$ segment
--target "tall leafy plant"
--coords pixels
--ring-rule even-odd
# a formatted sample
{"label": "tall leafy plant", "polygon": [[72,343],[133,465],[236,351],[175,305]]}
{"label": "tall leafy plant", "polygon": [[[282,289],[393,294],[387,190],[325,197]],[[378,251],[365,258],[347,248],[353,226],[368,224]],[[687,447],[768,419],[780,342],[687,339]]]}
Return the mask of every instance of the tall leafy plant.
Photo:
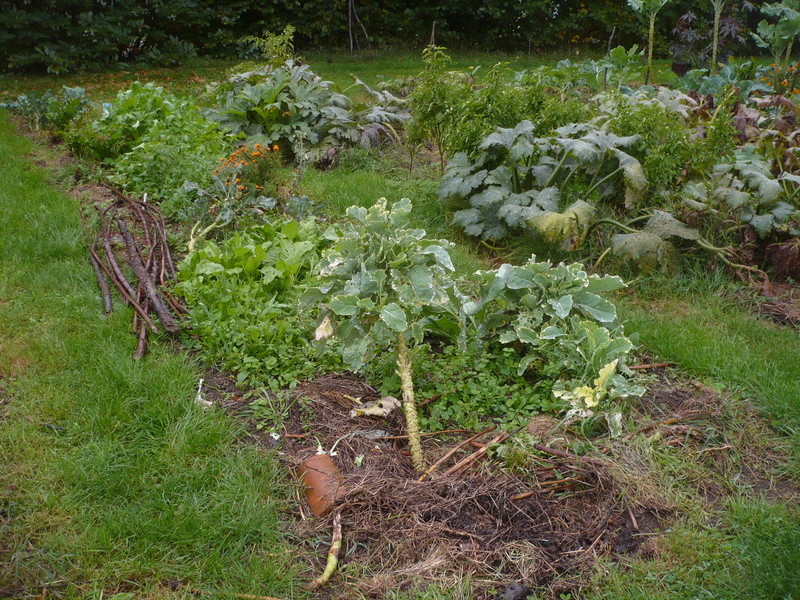
{"label": "tall leafy plant", "polygon": [[627,0],[628,6],[638,13],[644,14],[648,21],[648,45],[647,66],[645,83],[649,82],[652,76],[652,60],[655,32],[655,24],[658,13],[670,0]]}
{"label": "tall leafy plant", "polygon": [[800,33],[800,13],[796,4],[785,0],[780,3],[765,4],[760,8],[765,15],[777,19],[775,24],[763,19],[758,25],[757,32],[752,34],[754,40],[759,47],[769,49],[776,63],[780,63],[784,58],[788,60],[791,55],[794,40]]}
{"label": "tall leafy plant", "polygon": [[713,36],[712,43],[712,55],[710,68],[711,74],[715,73],[717,66],[717,60],[719,44],[720,20],[721,22],[722,13],[726,3],[726,0],[710,0],[712,6],[714,11]]}
{"label": "tall leafy plant", "polygon": [[454,287],[449,275],[454,269],[448,251],[450,242],[427,239],[425,230],[409,228],[409,215],[413,206],[407,198],[390,206],[384,198],[369,209],[353,206],[346,211],[351,221],[336,244],[323,254],[320,265],[319,284],[304,293],[304,303],[320,305],[322,309],[322,319],[316,334],[317,339],[340,338],[343,358],[354,370],[361,370],[378,353],[388,348],[394,348],[401,386],[410,447],[415,468],[421,471],[424,467],[414,390],[409,346],[422,342],[425,331],[436,326],[436,316],[448,311],[453,301]]}

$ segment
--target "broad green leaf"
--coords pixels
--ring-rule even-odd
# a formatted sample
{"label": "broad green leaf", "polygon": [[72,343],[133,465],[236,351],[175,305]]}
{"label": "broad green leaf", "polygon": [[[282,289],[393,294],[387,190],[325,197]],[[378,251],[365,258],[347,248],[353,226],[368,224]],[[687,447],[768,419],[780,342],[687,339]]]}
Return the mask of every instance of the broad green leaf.
{"label": "broad green leaf", "polygon": [[605,276],[603,277],[593,276],[588,277],[588,283],[585,289],[589,292],[594,293],[609,291],[614,291],[626,287],[626,285],[619,276]]}
{"label": "broad green leaf", "polygon": [[450,271],[455,271],[454,267],[448,251],[441,245],[434,244],[426,247],[419,253],[424,255],[428,254],[433,255],[439,264]]}
{"label": "broad green leaf", "polygon": [[560,318],[566,318],[571,312],[573,305],[573,297],[570,295],[565,295],[557,299],[549,299],[548,303],[554,310],[556,315]]}
{"label": "broad green leaf", "polygon": [[350,316],[355,315],[358,311],[358,297],[350,295],[345,296],[337,296],[330,301],[328,305],[335,314],[343,316]]}
{"label": "broad green leaf", "polygon": [[209,275],[222,272],[226,270],[224,266],[218,263],[203,259],[194,267],[194,272],[199,275]]}
{"label": "broad green leaf", "polygon": [[401,309],[399,305],[395,303],[389,303],[380,312],[380,318],[388,327],[397,332],[402,332],[408,329],[408,325],[405,312]]}
{"label": "broad green leaf", "polygon": [[615,306],[609,301],[595,294],[587,293],[582,295],[575,301],[575,307],[594,319],[602,323],[610,323],[616,321],[617,315]]}

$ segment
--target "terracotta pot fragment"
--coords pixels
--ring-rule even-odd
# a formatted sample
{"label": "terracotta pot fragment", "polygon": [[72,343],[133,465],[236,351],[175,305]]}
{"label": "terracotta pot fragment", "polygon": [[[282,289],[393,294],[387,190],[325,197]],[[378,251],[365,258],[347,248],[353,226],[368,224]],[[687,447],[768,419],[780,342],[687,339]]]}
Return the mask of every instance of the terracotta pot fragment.
{"label": "terracotta pot fragment", "polygon": [[317,454],[304,461],[297,470],[303,484],[307,501],[312,512],[317,516],[322,516],[328,513],[336,501],[344,492],[343,486],[344,478],[342,473],[329,454]]}

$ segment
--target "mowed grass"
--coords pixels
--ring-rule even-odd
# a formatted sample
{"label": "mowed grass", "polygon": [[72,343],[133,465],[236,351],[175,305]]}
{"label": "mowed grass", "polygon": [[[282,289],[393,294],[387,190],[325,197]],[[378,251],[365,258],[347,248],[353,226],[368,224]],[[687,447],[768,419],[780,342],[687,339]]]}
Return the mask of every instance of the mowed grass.
{"label": "mowed grass", "polygon": [[734,288],[716,275],[694,273],[673,279],[649,280],[633,286],[631,293],[622,299],[621,308],[628,331],[637,333],[644,348],[660,358],[677,363],[681,370],[708,381],[716,382],[749,399],[768,415],[774,427],[785,433],[793,440],[797,451],[796,458],[800,459],[800,337],[796,329],[778,325],[758,315],[754,305],[736,297],[732,292]]}
{"label": "mowed grass", "polygon": [[[126,68],[115,68],[95,73],[70,73],[61,75],[0,73],[0,102],[31,91],[58,90],[61,86],[84,87],[95,101],[111,101],[118,90],[126,89],[135,81],[153,81],[171,91],[195,95],[204,90],[207,84],[224,79],[229,70],[244,61],[233,58],[219,59],[202,58],[189,61],[186,65],[177,67],[153,67],[145,65],[132,65]],[[383,81],[416,75],[423,69],[422,48],[396,51],[390,49],[368,50],[352,55],[340,50],[299,52],[301,56],[320,77],[334,82],[343,91],[354,84],[354,75],[369,85],[375,85]],[[475,70],[476,77],[480,78],[493,64],[506,63],[515,71],[535,69],[541,66],[554,66],[560,61],[568,58],[575,62],[600,58],[603,52],[593,48],[577,48],[562,52],[530,53],[523,52],[515,53],[452,51],[451,68],[455,70]],[[655,65],[656,78],[669,79],[670,60],[656,60]]]}
{"label": "mowed grass", "polygon": [[274,458],[239,443],[237,426],[217,410],[205,410],[194,402],[199,373],[187,359],[165,343],[152,343],[152,352],[144,361],[133,362],[134,339],[130,332],[130,311],[121,307],[104,319],[87,253],[78,202],[47,185],[44,173],[25,158],[31,143],[13,134],[11,124],[0,114],[0,360],[0,589],[14,598],[38,597],[49,584],[48,598],[107,598],[117,591],[133,592],[135,598],[182,598],[188,594],[181,585],[214,592],[217,597],[232,597],[233,592],[300,598],[297,563],[280,531],[281,515],[291,495]]}

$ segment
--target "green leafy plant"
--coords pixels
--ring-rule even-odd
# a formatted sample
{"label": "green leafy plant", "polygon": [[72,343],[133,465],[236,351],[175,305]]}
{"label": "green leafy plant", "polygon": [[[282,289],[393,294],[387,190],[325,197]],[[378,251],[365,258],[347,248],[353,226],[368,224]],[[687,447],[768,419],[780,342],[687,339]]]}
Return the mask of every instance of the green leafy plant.
{"label": "green leafy plant", "polygon": [[50,129],[59,135],[63,133],[70,124],[78,119],[88,111],[90,105],[85,93],[85,88],[63,86],[60,94],[55,94],[49,90],[41,93],[33,92],[19,96],[10,102],[0,103],[0,107],[18,115],[25,119],[33,130]]}
{"label": "green leafy plant", "polygon": [[[471,342],[467,347],[436,340],[415,346],[412,355],[415,371],[415,392],[419,399],[435,399],[420,410],[420,422],[427,431],[455,427],[470,429],[482,429],[489,418],[508,428],[519,427],[541,412],[559,413],[564,406],[563,402],[552,396],[552,380],[534,377],[531,373],[518,375],[519,353],[510,345]],[[379,385],[383,394],[391,394],[400,387],[396,363],[392,355],[379,355],[368,365],[367,378]]]}
{"label": "green leafy plant", "polygon": [[647,65],[645,79],[645,85],[649,82],[652,77],[653,69],[652,58],[655,39],[655,24],[658,13],[670,0],[627,0],[628,6],[636,12],[644,15],[648,21],[648,44]]}
{"label": "green leafy plant", "polygon": [[425,466],[420,441],[409,347],[421,343],[425,332],[435,326],[437,315],[448,311],[453,299],[453,284],[448,274],[454,270],[448,251],[450,242],[426,239],[425,230],[409,228],[409,215],[413,206],[407,198],[390,205],[384,198],[370,208],[350,207],[346,213],[351,220],[334,246],[323,254],[318,283],[304,294],[304,303],[321,305],[322,319],[317,331],[318,340],[334,336],[340,340],[343,360],[355,370],[360,370],[380,352],[388,348],[394,349],[401,386],[410,447],[415,468],[421,470]]}
{"label": "green leafy plant", "polygon": [[80,129],[69,133],[67,140],[77,153],[101,161],[110,161],[148,142],[158,144],[170,136],[175,136],[175,146],[183,146],[187,152],[194,153],[204,145],[212,145],[216,151],[223,145],[224,136],[219,132],[217,126],[203,117],[197,105],[189,99],[179,97],[154,84],[134,82],[129,89],[119,92],[114,102],[103,105],[103,111],[99,118]]}
{"label": "green leafy plant", "polygon": [[682,104],[678,98],[672,97],[677,102],[677,108],[667,108],[664,103],[643,98],[636,98],[633,102],[629,96],[620,96],[613,99],[613,107],[608,109],[612,116],[607,122],[608,129],[619,136],[637,136],[638,140],[630,150],[631,155],[640,160],[645,175],[653,190],[663,189],[678,183],[685,175],[686,169],[690,168],[696,156],[696,145],[691,138],[691,132],[686,119],[680,112],[689,113],[690,105]]}
{"label": "green leafy plant", "polygon": [[352,128],[356,127],[350,112],[351,102],[345,95],[335,92],[330,82],[324,81],[312,72],[308,66],[289,61],[279,68],[267,67],[235,75],[217,88],[218,106],[207,114],[233,135],[270,146],[277,144],[288,156],[292,157],[312,147],[340,142]]}
{"label": "green leafy plant", "polygon": [[754,40],[759,47],[767,49],[771,52],[775,63],[779,63],[783,60],[789,60],[795,38],[800,34],[800,11],[797,6],[790,2],[786,1],[779,3],[763,4],[760,9],[765,15],[775,18],[777,22],[771,23],[765,19],[759,22],[756,33],[751,34]]}
{"label": "green leafy plant", "polygon": [[199,242],[207,237],[212,231],[237,224],[247,224],[248,219],[252,220],[257,216],[278,207],[277,198],[254,194],[246,194],[237,181],[242,166],[235,168],[225,176],[216,173],[211,176],[212,185],[207,188],[201,186],[195,182],[185,181],[183,189],[189,199],[188,204],[182,212],[182,216],[196,221],[189,234],[188,251],[193,252]]}
{"label": "green leafy plant", "polygon": [[483,152],[473,161],[465,154],[458,154],[450,161],[439,191],[440,198],[462,208],[454,214],[453,220],[469,234],[485,239],[501,239],[514,230],[526,231],[555,246],[573,246],[591,221],[597,201],[602,198],[623,197],[625,207],[633,207],[646,191],[648,184],[639,161],[623,150],[637,142],[637,136],[620,137],[599,126],[589,123],[570,125],[557,129],[552,137],[538,138],[534,136],[534,125],[529,121],[524,121],[512,129],[499,129],[485,138],[478,148]]}
{"label": "green leafy plant", "polygon": [[614,305],[599,294],[625,287],[619,277],[589,276],[580,264],[554,264],[532,257],[520,267],[506,264],[493,271],[484,271],[477,274],[481,283],[481,299],[464,304],[464,310],[478,338],[486,342],[516,345],[519,354],[518,375],[533,370],[536,378],[553,380],[553,394],[569,403],[570,409],[567,416],[586,417],[593,413],[601,403],[632,395],[640,395],[645,390],[629,381],[632,373],[626,366],[627,357],[634,345],[624,335]]}
{"label": "green leafy plant", "polygon": [[594,87],[598,89],[601,87],[606,90],[610,81],[615,89],[620,90],[633,78],[641,72],[642,54],[637,44],[628,49],[622,46],[615,47],[603,58],[597,61],[591,60],[587,61],[580,66],[581,71],[592,74],[594,78]]}
{"label": "green leafy plant", "polygon": [[177,292],[183,296],[189,309],[188,321],[194,337],[189,340],[209,360],[236,373],[239,382],[276,390],[296,385],[298,380],[311,376],[317,369],[336,364],[331,355],[319,355],[309,341],[313,326],[311,320],[297,313],[296,299],[307,283],[310,272],[319,259],[319,252],[332,236],[311,220],[301,222],[278,220],[274,223],[256,226],[234,235],[218,244],[208,241],[201,244],[179,266]]}
{"label": "green leafy plant", "polygon": [[738,99],[742,102],[746,102],[750,96],[757,92],[772,92],[772,87],[758,77],[757,64],[753,61],[736,61],[732,60],[727,64],[721,67],[713,75],[708,75],[704,69],[697,69],[689,71],[685,76],[680,79],[679,85],[680,89],[686,92],[696,92],[702,96],[710,94],[715,97],[723,97],[732,89],[738,90]]}
{"label": "green leafy plant", "polygon": [[260,52],[262,58],[266,60],[269,65],[276,68],[295,58],[293,38],[296,30],[292,25],[287,25],[280,34],[274,34],[266,30],[262,36],[247,36],[241,39],[238,43],[252,46]]}
{"label": "green leafy plant", "polygon": [[413,113],[408,129],[410,142],[414,144],[429,139],[433,141],[439,154],[440,163],[443,169],[447,158],[458,152],[474,155],[482,139],[498,127],[512,127],[527,118],[536,124],[536,133],[546,134],[556,127],[585,117],[585,109],[582,103],[548,94],[544,86],[518,74],[513,74],[506,63],[499,63],[491,67],[478,84],[475,78],[477,68],[470,73],[446,70],[450,60],[441,47],[429,47],[422,53],[427,67],[419,76],[420,82],[408,99]]}
{"label": "green leafy plant", "polygon": [[794,235],[800,235],[800,177],[784,172],[778,177],[773,176],[771,163],[758,154],[756,147],[750,145],[737,149],[732,162],[720,162],[706,179],[687,183],[682,192],[683,200],[690,208],[701,211],[721,222],[732,218],[753,228],[760,237],[764,238],[775,232],[781,231]]}

